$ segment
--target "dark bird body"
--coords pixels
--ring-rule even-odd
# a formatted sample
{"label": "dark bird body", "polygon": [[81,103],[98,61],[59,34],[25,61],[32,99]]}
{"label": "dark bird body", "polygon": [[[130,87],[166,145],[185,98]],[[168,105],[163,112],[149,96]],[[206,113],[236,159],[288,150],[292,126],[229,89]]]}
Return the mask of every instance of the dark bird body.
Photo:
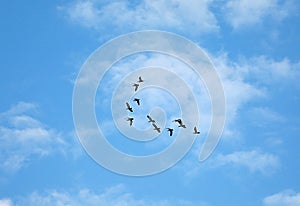
{"label": "dark bird body", "polygon": [[155,124],[153,122],[152,126],[153,124],[154,130],[156,130],[159,134],[161,132],[159,127]]}
{"label": "dark bird body", "polygon": [[140,99],[136,98],[134,98],[134,100],[132,101],[135,101],[139,106],[140,104]]}
{"label": "dark bird body", "polygon": [[179,123],[178,124],[180,125],[178,127],[186,128],[186,125],[184,125],[182,120],[180,119],[176,119],[172,121]]}
{"label": "dark bird body", "polygon": [[144,81],[140,75],[139,78],[138,83],[140,83],[144,82]]}
{"label": "dark bird body", "polygon": [[172,136],[173,134],[173,129],[171,128],[165,128],[169,131],[169,135]]}
{"label": "dark bird body", "polygon": [[132,85],[136,88],[133,90],[137,91],[139,86],[139,84],[135,83]]}
{"label": "dark bird body", "polygon": [[133,112],[132,106],[131,108],[128,102],[126,102],[127,111],[128,110],[131,112]]}
{"label": "dark bird body", "polygon": [[154,120],[148,115],[147,114],[147,118],[150,120],[147,122],[153,123],[156,121]]}
{"label": "dark bird body", "polygon": [[130,117],[129,118],[128,116],[127,121],[129,121],[131,127],[133,124],[133,122],[134,118]]}
{"label": "dark bird body", "polygon": [[200,130],[199,132],[195,126],[194,129],[194,133],[192,134],[200,134]]}

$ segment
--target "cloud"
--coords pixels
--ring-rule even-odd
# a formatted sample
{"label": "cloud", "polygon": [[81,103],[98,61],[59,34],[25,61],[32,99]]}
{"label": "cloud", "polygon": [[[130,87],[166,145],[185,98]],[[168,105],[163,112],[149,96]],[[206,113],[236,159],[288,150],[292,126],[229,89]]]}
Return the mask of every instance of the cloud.
{"label": "cloud", "polygon": [[276,84],[280,83],[281,84],[295,82],[299,78],[300,74],[299,70],[300,68],[300,62],[298,62],[292,63],[288,58],[284,58],[281,60],[277,61],[271,58],[264,56],[258,56],[256,57],[251,58],[246,62],[248,63],[242,62],[243,65],[244,63],[245,67],[247,67],[249,72],[249,76],[254,76],[257,82],[264,85],[268,85],[276,83]]}
{"label": "cloud", "polygon": [[297,193],[291,190],[286,190],[281,192],[265,197],[263,200],[264,205],[269,206],[300,206],[300,193]]}
{"label": "cloud", "polygon": [[9,199],[0,199],[0,206],[13,206],[12,201]]}
{"label": "cloud", "polygon": [[227,20],[235,30],[242,27],[255,25],[263,22],[265,19],[270,17],[278,21],[282,20],[288,16],[291,10],[291,5],[288,1],[272,0],[263,0],[265,1],[257,0],[231,0],[226,3],[224,10],[224,14]]}
{"label": "cloud", "polygon": [[255,150],[250,150],[252,151],[244,151],[234,152],[230,154],[225,155],[221,154],[218,155],[212,160],[211,165],[212,167],[231,166],[244,167],[250,171],[251,172],[256,172],[260,173],[264,175],[267,175],[274,172],[279,166],[280,165],[279,160],[279,158],[275,155],[267,153],[263,153],[259,151]]}
{"label": "cloud", "polygon": [[171,29],[182,33],[196,36],[201,34],[218,30],[217,20],[214,15],[209,9],[209,7],[212,2],[211,0],[202,0],[204,1],[190,0],[185,1],[175,0],[168,1],[166,0],[144,0],[135,4],[134,4],[129,1],[120,1],[120,0],[101,2],[93,0],[87,1],[80,0],[68,5],[58,7],[58,9],[64,11],[68,19],[72,22],[81,25],[85,27],[94,29],[102,34],[108,30],[111,32],[121,31],[122,32],[126,32],[144,29]]}
{"label": "cloud", "polygon": [[55,206],[66,205],[79,206],[83,205],[96,206],[105,206],[109,205],[120,206],[128,206],[126,205],[135,206],[158,206],[181,205],[187,206],[200,205],[204,205],[204,203],[194,204],[189,201],[183,200],[151,200],[139,198],[136,198],[134,194],[127,191],[126,187],[120,183],[119,185],[113,186],[100,193],[97,193],[88,189],[81,189],[76,192],[60,191],[54,190],[44,193],[32,192],[29,196],[17,199],[15,202],[19,205],[37,206],[41,205],[46,206]]}
{"label": "cloud", "polygon": [[59,151],[63,153],[69,146],[63,138],[61,133],[52,128],[49,127],[34,117],[33,113],[37,110],[37,105],[31,103],[19,102],[7,111],[0,114],[1,119],[0,130],[0,159],[1,163],[0,169],[9,172],[14,172],[27,165],[34,159],[43,157],[55,152]]}

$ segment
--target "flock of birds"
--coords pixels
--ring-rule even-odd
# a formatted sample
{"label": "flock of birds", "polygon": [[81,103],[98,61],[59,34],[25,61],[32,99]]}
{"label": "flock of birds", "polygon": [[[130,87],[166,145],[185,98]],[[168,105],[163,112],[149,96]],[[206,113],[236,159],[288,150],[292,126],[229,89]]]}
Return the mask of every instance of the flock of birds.
{"label": "flock of birds", "polygon": [[[159,128],[156,124],[156,122],[151,116],[147,115],[148,122],[151,123],[155,130],[159,133],[161,133],[161,128]],[[138,81],[132,85],[134,88],[135,93],[138,89],[141,83],[145,82],[144,81],[141,76],[138,79]],[[183,119],[176,119],[171,122],[175,122],[179,124],[178,127],[183,128],[188,128],[184,124],[182,120]],[[129,125],[132,126],[133,126],[134,117],[127,117],[127,119],[125,120],[129,121]],[[133,109],[127,101],[126,103],[126,108],[128,111],[133,112]],[[169,132],[169,136],[172,136],[174,132],[174,129],[172,128],[167,128],[165,129]],[[196,125],[193,129],[193,134],[200,134],[200,131],[198,131]],[[133,100],[139,107],[140,103],[140,99],[136,98],[134,98]]]}

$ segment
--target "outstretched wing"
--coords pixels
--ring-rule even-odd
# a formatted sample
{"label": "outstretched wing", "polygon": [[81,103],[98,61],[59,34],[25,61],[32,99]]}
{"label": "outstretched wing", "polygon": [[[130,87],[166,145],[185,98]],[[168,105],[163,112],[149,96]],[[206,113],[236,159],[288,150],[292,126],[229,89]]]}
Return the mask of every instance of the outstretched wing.
{"label": "outstretched wing", "polygon": [[158,131],[160,134],[160,129],[161,128],[157,127],[157,125],[153,123],[152,126],[153,124],[154,129]]}

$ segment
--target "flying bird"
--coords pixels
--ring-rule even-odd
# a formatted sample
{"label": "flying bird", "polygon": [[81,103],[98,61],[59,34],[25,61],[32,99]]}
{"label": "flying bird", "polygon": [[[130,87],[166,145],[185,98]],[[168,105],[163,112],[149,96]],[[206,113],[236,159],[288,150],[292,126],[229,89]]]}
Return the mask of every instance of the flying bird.
{"label": "flying bird", "polygon": [[131,111],[129,112],[133,112],[132,106],[131,108],[128,102],[126,102],[127,110]]}
{"label": "flying bird", "polygon": [[130,117],[129,118],[128,116],[127,121],[129,121],[131,127],[133,124],[133,122],[134,118]]}
{"label": "flying bird", "polygon": [[173,120],[173,122],[177,122],[178,124],[182,124],[182,120],[180,119],[177,119]]}
{"label": "flying bird", "polygon": [[139,84],[135,83],[132,85],[135,87],[135,91],[137,91],[139,86]]}
{"label": "flying bird", "polygon": [[192,134],[200,134],[200,130],[199,132],[195,126],[194,129],[194,133]]}
{"label": "flying bird", "polygon": [[138,83],[140,83],[144,82],[144,81],[140,75],[139,78]]}
{"label": "flying bird", "polygon": [[169,135],[172,136],[173,134],[173,129],[171,128],[165,128],[169,131]]}
{"label": "flying bird", "polygon": [[147,122],[153,123],[156,121],[154,120],[148,115],[147,114],[147,118],[150,120]]}
{"label": "flying bird", "polygon": [[134,98],[134,100],[132,101],[135,101],[139,106],[140,104],[140,99],[136,98]]}
{"label": "flying bird", "polygon": [[159,127],[155,124],[153,122],[152,126],[153,124],[154,130],[156,130],[159,134],[161,132]]}
{"label": "flying bird", "polygon": [[178,127],[186,128],[186,125],[184,125],[181,119],[177,119],[173,120],[173,122],[176,122],[180,125]]}
{"label": "flying bird", "polygon": [[182,124],[181,123],[178,127],[186,128],[186,125]]}

